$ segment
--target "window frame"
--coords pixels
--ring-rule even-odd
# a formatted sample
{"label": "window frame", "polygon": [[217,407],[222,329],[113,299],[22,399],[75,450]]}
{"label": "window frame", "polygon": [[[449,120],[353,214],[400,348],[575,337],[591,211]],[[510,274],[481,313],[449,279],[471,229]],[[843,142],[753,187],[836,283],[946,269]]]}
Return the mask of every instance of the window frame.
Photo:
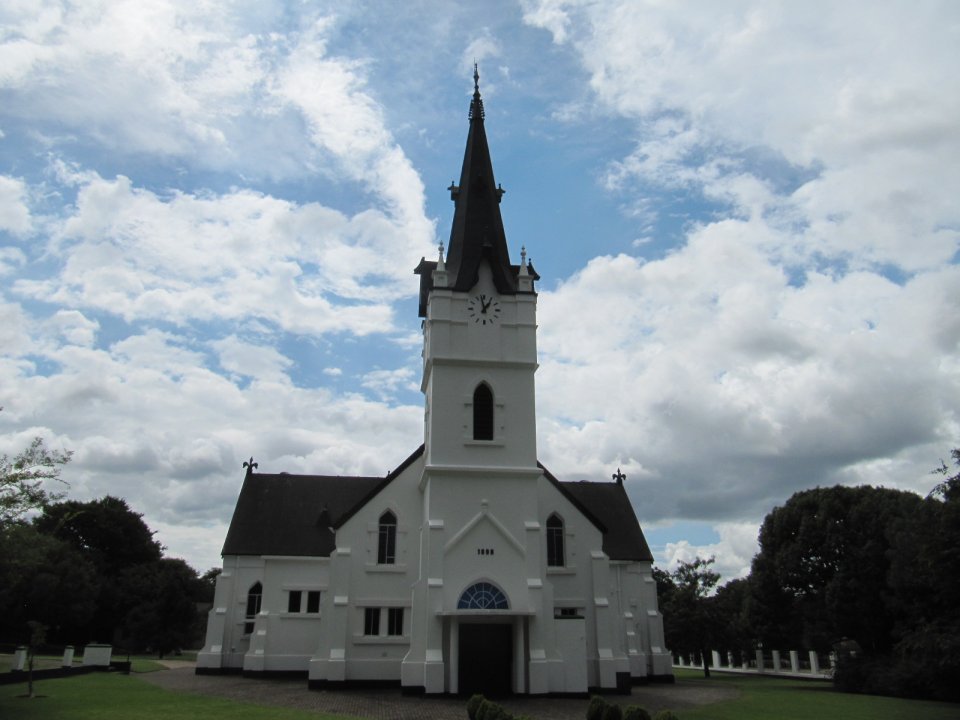
{"label": "window frame", "polygon": [[403,637],[404,607],[392,607],[388,609],[387,635],[393,637]]}
{"label": "window frame", "polygon": [[245,636],[253,633],[256,617],[261,611],[262,607],[263,587],[261,581],[256,581],[248,590],[245,611],[244,632]]}
{"label": "window frame", "polygon": [[473,440],[486,442],[495,440],[495,402],[493,390],[487,382],[481,381],[474,390],[472,400],[473,430]]}
{"label": "window frame", "polygon": [[366,607],[364,610],[364,630],[363,635],[367,637],[380,637],[380,623],[381,607]]}
{"label": "window frame", "polygon": [[396,561],[397,529],[398,523],[396,514],[391,510],[386,510],[380,517],[378,521],[377,560],[377,565],[395,565]]}
{"label": "window frame", "polygon": [[566,567],[565,542],[565,524],[562,517],[557,513],[552,513],[546,520],[547,565],[548,568],[561,568]]}

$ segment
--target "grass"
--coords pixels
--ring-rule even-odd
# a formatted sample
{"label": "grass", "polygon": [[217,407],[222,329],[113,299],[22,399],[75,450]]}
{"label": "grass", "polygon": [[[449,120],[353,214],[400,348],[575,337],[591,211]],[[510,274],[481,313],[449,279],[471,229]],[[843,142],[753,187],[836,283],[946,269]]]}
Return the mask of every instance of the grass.
{"label": "grass", "polygon": [[26,684],[0,686],[0,718],[12,720],[130,720],[180,720],[197,717],[207,720],[344,720],[345,716],[257,705],[218,698],[166,691],[143,682],[135,677],[111,673],[97,673],[73,678],[35,682],[35,692],[43,697],[31,699],[17,697],[26,693]]}
{"label": "grass", "polygon": [[698,679],[703,682],[734,687],[741,691],[737,699],[678,712],[681,720],[797,720],[822,720],[826,718],[842,718],[846,720],[956,720],[960,714],[960,706],[950,703],[851,694],[836,692],[830,683],[806,680],[792,680],[768,677],[742,676],[714,673],[708,681],[704,679],[701,671],[676,670],[677,683]]}
{"label": "grass", "polygon": [[[113,673],[98,673],[72,678],[36,682],[36,692],[43,697],[31,700],[18,697],[26,692],[26,683],[0,686],[0,718],[15,720],[126,720],[132,717],[142,720],[181,720],[185,717],[201,717],[207,720],[344,720],[345,716],[258,705],[205,696],[167,691],[141,681],[135,676],[139,663],[157,664],[152,660],[134,658],[134,675],[129,676]],[[836,693],[829,683],[763,677],[716,674],[706,681],[699,672],[680,670],[677,674],[677,683],[706,683],[736,688],[741,693],[737,699],[679,711],[680,720],[820,720],[824,718],[842,718],[846,720],[955,720],[960,714],[960,706],[954,704]]]}

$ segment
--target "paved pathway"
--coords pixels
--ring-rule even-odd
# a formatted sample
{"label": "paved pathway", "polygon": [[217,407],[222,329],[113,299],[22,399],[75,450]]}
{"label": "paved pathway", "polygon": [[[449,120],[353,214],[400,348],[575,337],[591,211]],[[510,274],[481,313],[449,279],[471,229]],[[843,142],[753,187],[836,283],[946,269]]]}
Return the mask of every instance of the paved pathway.
{"label": "paved pathway", "polygon": [[[195,675],[192,665],[184,664],[179,667],[136,676],[147,682],[174,691],[210,695],[263,705],[278,706],[348,715],[373,720],[466,720],[465,698],[420,698],[403,696],[398,689],[358,689],[327,691],[310,691],[305,680],[243,678],[237,675]],[[718,687],[703,681],[685,679],[675,685],[653,684],[634,688],[631,696],[606,696],[606,700],[624,705],[638,704],[652,713],[665,707],[676,710],[736,698],[737,690],[727,687]],[[522,714],[538,720],[583,720],[588,701],[583,699],[534,698],[516,697],[503,700],[501,704],[513,714]]]}

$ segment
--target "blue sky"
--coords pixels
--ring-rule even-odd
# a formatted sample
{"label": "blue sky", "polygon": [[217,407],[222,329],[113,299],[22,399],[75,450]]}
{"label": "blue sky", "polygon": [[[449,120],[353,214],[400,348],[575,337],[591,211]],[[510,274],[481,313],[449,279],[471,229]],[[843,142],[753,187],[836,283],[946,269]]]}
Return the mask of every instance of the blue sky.
{"label": "blue sky", "polygon": [[538,451],[542,461],[561,479],[607,479],[619,466],[660,565],[712,554],[727,578],[747,571],[762,516],[797,490],[818,485],[869,483],[926,492],[935,484],[928,471],[960,443],[960,268],[959,8],[955,3],[623,2],[367,3],[5,2],[0,16],[0,451],[14,452],[36,434],[75,454],[65,473],[71,497],[124,496],[170,550],[201,570],[216,563],[248,456],[264,471],[380,475],[401,462],[423,439],[415,265],[448,236],[452,207],[446,188],[460,173],[474,60],[479,64],[488,132],[511,254],[525,245],[539,273]]}

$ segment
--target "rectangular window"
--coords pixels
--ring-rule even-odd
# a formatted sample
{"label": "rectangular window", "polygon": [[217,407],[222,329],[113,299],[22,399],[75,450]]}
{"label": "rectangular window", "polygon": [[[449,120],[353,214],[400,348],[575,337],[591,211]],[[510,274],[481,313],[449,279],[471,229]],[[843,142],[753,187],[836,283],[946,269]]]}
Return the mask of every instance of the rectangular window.
{"label": "rectangular window", "polygon": [[320,591],[308,591],[307,596],[307,602],[306,613],[320,613]]}
{"label": "rectangular window", "polygon": [[388,635],[393,636],[403,636],[403,622],[404,608],[388,608]]}
{"label": "rectangular window", "polygon": [[581,609],[577,608],[555,608],[555,618],[583,618],[583,613]]}
{"label": "rectangular window", "polygon": [[369,636],[379,636],[380,632],[380,608],[365,608],[364,613],[364,635]]}
{"label": "rectangular window", "polygon": [[287,612],[292,613],[300,613],[302,591],[296,590],[291,590],[288,594],[288,605]]}

